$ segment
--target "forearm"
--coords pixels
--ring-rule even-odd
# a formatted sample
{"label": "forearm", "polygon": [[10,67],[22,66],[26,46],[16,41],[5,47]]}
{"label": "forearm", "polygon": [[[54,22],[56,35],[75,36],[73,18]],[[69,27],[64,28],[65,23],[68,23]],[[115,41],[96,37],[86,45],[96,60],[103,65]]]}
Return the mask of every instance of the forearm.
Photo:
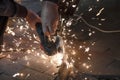
{"label": "forearm", "polygon": [[20,17],[26,17],[27,13],[27,9],[23,6],[11,0],[2,0],[0,3],[0,16],[4,16],[13,17],[13,16]]}

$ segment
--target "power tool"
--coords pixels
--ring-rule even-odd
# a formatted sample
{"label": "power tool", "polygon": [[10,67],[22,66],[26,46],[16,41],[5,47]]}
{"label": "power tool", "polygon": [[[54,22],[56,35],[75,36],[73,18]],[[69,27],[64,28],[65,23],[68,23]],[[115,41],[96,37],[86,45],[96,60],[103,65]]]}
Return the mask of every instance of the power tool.
{"label": "power tool", "polygon": [[[44,34],[42,29],[42,24],[41,23],[38,23],[36,24],[36,31],[37,31],[39,37],[41,42],[41,49],[44,50],[45,54],[47,54],[49,56],[55,55],[57,52],[62,53],[63,52],[63,41],[61,37],[57,35],[52,36],[50,38]],[[51,39],[50,39],[51,38]]]}

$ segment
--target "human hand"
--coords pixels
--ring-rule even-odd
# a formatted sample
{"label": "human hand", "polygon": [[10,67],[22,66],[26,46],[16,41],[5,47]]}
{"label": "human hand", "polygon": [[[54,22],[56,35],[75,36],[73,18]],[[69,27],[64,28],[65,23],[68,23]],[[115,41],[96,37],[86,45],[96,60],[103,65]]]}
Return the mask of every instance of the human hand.
{"label": "human hand", "polygon": [[36,29],[35,25],[36,27],[36,23],[41,23],[41,19],[40,18],[36,13],[31,10],[28,10],[28,15],[27,13],[26,19],[31,27],[32,29]]}
{"label": "human hand", "polygon": [[58,11],[58,7],[57,4],[53,3],[54,2],[44,1],[43,3],[41,15],[42,27],[44,34],[48,36],[50,35],[54,35],[57,28],[59,17]]}

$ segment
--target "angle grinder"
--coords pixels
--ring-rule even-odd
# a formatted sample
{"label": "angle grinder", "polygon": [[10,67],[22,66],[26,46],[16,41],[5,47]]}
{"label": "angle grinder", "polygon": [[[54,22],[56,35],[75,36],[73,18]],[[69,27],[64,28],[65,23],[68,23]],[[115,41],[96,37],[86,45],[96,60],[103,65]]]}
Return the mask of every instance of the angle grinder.
{"label": "angle grinder", "polygon": [[37,23],[36,26],[36,30],[38,34],[39,38],[41,42],[41,47],[40,45],[41,48],[45,53],[46,54],[49,56],[51,56],[57,54],[59,51],[59,53],[63,53],[63,42],[62,38],[58,35],[52,36],[50,38],[43,33],[42,24],[41,23]]}

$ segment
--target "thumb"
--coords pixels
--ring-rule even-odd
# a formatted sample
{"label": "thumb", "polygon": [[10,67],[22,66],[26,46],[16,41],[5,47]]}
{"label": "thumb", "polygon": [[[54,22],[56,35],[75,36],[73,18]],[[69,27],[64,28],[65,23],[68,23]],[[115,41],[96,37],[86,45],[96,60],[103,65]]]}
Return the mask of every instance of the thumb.
{"label": "thumb", "polygon": [[50,35],[54,35],[54,31],[55,33],[54,28],[53,26],[55,26],[51,23],[47,25],[50,25],[48,26],[48,30]]}
{"label": "thumb", "polygon": [[50,34],[48,27],[46,24],[42,24],[42,28],[44,35],[49,36]]}

